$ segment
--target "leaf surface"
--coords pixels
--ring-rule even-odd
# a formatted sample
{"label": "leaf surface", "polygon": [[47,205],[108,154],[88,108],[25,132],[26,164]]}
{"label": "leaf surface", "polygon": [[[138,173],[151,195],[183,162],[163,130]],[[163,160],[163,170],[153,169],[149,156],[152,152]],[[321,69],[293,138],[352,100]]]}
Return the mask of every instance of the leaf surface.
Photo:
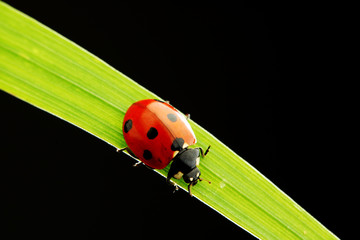
{"label": "leaf surface", "polygon": [[[122,133],[122,120],[127,109],[133,102],[143,99],[152,98],[161,99],[132,80],[82,48],[38,22],[0,1],[0,89],[21,99],[70,123],[79,127],[97,137],[118,148],[126,146]],[[212,184],[201,183],[193,187],[192,191],[195,197],[239,226],[261,239],[338,239],[334,235],[272,183],[244,160],[204,129],[191,120],[189,121],[198,139],[197,145],[206,149],[210,143],[211,151],[202,162],[200,169],[204,178],[211,180]],[[166,177],[169,166],[157,172]],[[183,188],[188,188],[182,180],[176,182]]]}

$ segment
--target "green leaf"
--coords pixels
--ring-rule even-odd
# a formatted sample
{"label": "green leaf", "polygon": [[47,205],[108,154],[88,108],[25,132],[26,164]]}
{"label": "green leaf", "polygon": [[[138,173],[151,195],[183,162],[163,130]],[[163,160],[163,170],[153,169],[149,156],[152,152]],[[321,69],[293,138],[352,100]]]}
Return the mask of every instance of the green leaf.
{"label": "green leaf", "polygon": [[[148,98],[160,98],[142,87],[98,58],[62,36],[4,3],[0,1],[0,89],[13,95],[70,123],[75,125],[118,148],[126,146],[122,133],[122,121],[126,110],[135,101]],[[211,143],[211,151],[200,167],[203,175],[212,181],[211,185],[203,183],[193,188],[193,195],[204,203],[250,233],[262,239],[338,239],[334,235],[278,188],[244,160],[208,132],[194,122],[190,121],[198,140],[197,145],[205,148]],[[166,177],[168,168],[157,172]],[[186,188],[186,184],[182,181],[176,181],[181,187]]]}

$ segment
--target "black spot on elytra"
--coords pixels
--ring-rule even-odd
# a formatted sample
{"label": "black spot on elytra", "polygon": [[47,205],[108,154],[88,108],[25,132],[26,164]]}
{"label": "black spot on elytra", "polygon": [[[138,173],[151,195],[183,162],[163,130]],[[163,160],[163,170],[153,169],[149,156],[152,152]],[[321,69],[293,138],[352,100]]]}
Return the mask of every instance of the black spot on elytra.
{"label": "black spot on elytra", "polygon": [[167,114],[168,119],[172,122],[176,122],[177,120],[177,116],[174,114],[171,113]]}
{"label": "black spot on elytra", "polygon": [[126,121],[124,125],[124,132],[127,133],[131,130],[132,126],[132,120],[130,119]]}
{"label": "black spot on elytra", "polygon": [[157,137],[158,136],[158,132],[156,128],[152,127],[148,130],[147,135],[148,139],[153,139]]}
{"label": "black spot on elytra", "polygon": [[174,151],[179,151],[183,149],[184,141],[184,139],[182,138],[178,138],[174,139],[174,140],[171,146],[171,150]]}
{"label": "black spot on elytra", "polygon": [[150,160],[152,157],[152,153],[148,150],[144,150],[143,156],[146,160]]}

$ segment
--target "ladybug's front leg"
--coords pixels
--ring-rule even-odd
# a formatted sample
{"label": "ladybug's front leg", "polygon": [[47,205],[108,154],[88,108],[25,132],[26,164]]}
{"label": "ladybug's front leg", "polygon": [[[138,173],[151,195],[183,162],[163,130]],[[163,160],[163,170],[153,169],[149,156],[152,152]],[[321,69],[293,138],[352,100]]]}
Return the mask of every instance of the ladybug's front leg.
{"label": "ladybug's front leg", "polygon": [[173,178],[180,179],[182,177],[183,173],[180,171],[179,167],[179,163],[175,158],[172,163],[167,176],[166,180],[167,184],[175,188],[173,192],[177,191],[179,188],[177,184],[170,180]]}
{"label": "ladybug's front leg", "polygon": [[210,144],[205,152],[204,151],[201,147],[199,147],[200,153],[203,159],[208,153],[209,153],[211,145]]}
{"label": "ladybug's front leg", "polygon": [[173,193],[175,193],[179,188],[177,184],[175,182],[171,181],[171,178],[174,177],[176,170],[175,172],[176,168],[176,164],[177,163],[173,162],[170,168],[166,179],[166,183],[170,186],[174,188]]}
{"label": "ladybug's front leg", "polygon": [[172,176],[169,176],[168,174],[166,181],[166,182],[169,186],[174,187],[173,193],[176,193],[174,192],[178,191],[179,188],[177,184],[172,181],[171,180]]}

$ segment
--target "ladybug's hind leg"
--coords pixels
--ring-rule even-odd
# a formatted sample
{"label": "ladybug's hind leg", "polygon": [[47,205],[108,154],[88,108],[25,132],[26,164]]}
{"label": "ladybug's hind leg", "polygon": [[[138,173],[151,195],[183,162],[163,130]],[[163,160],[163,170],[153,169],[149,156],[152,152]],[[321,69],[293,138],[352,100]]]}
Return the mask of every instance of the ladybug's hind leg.
{"label": "ladybug's hind leg", "polygon": [[144,166],[148,169],[152,170],[155,169],[147,165],[139,160],[138,162],[133,165],[133,167],[134,167]]}
{"label": "ladybug's hind leg", "polygon": [[141,162],[139,158],[135,156],[133,152],[127,147],[123,148],[120,149],[118,148],[115,150],[118,152],[122,152],[127,151],[131,156],[137,160],[139,161],[137,162],[133,165],[133,167],[137,167],[143,165],[144,165],[149,168],[151,169],[153,169],[147,166],[142,162]]}
{"label": "ladybug's hind leg", "polygon": [[123,152],[123,151],[127,150],[127,147],[123,147],[125,148],[116,148],[116,152]]}
{"label": "ladybug's hind leg", "polygon": [[127,153],[128,153],[134,158],[138,160],[139,160],[139,158],[135,156],[135,154],[129,149],[131,148],[126,147],[124,148],[119,148],[121,149],[117,148],[116,151],[118,152],[122,152],[127,151]]}

